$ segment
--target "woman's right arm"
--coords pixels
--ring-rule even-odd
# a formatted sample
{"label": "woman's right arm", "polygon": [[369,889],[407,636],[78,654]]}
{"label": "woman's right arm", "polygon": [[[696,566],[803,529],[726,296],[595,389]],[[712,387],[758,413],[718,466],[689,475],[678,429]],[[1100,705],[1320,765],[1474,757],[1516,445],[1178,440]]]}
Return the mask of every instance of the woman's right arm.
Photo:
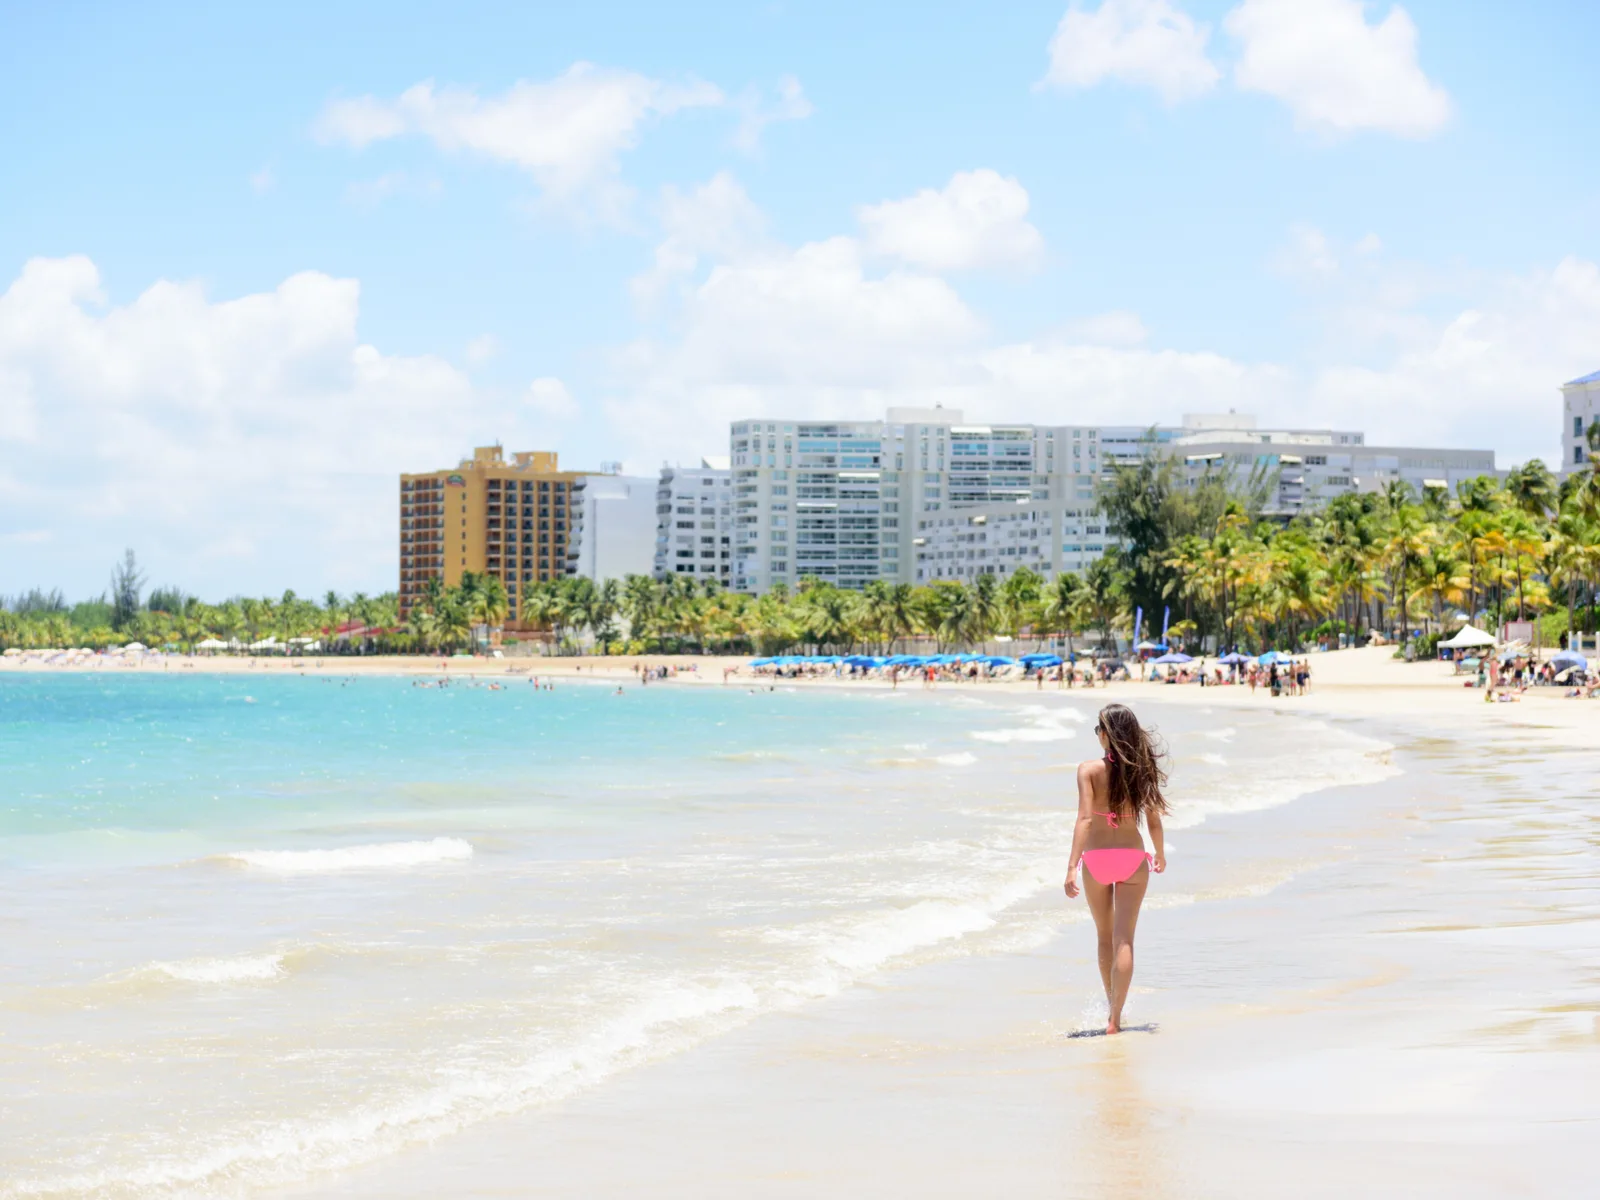
{"label": "woman's right arm", "polygon": [[1097,768],[1103,769],[1103,764],[1092,760],[1081,763],[1077,772],[1078,795],[1079,801],[1067,876],[1063,887],[1068,898],[1075,898],[1079,893],[1078,868],[1091,826],[1094,800],[1093,773]]}

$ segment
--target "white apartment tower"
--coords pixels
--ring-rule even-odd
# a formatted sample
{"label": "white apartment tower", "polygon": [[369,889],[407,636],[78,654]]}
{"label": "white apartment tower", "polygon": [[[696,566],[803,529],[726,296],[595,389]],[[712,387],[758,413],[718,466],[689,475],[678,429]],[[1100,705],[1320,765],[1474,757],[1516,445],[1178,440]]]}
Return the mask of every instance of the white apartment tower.
{"label": "white apartment tower", "polygon": [[648,575],[652,570],[656,536],[656,483],[654,479],[609,473],[581,475],[571,486],[571,529],[567,547],[566,574],[586,576],[597,583],[638,574]]}
{"label": "white apartment tower", "polygon": [[1562,385],[1563,398],[1562,461],[1560,473],[1565,475],[1584,467],[1588,460],[1587,431],[1589,425],[1600,419],[1600,370]]}
{"label": "white apartment tower", "polygon": [[968,424],[958,410],[891,408],[883,421],[742,420],[730,425],[733,508],[733,588],[756,593],[811,576],[855,589],[874,579],[911,583],[1009,573],[1022,564],[1044,576],[1082,570],[1118,544],[1096,504],[1096,484],[1118,464],[1132,464],[1156,450],[1173,453],[1193,476],[1220,464],[1239,470],[1261,467],[1275,472],[1277,488],[1267,511],[1284,519],[1342,492],[1375,491],[1397,479],[1419,488],[1452,486],[1463,477],[1495,471],[1493,452],[1369,447],[1359,431],[1257,429],[1253,417],[1234,413],[1185,416],[1182,427]]}
{"label": "white apartment tower", "polygon": [[655,542],[653,573],[658,580],[675,575],[687,575],[699,581],[712,579],[731,587],[732,487],[726,460],[705,457],[698,468],[663,466],[655,493]]}
{"label": "white apartment tower", "polygon": [[856,589],[875,579],[916,583],[918,527],[930,514],[985,505],[1025,505],[1035,501],[1070,501],[1084,511],[1093,511],[1095,481],[1112,460],[1137,458],[1145,431],[1137,427],[981,425],[965,423],[962,412],[939,408],[891,408],[883,421],[744,420],[730,426],[730,455],[734,491],[733,587],[759,593],[780,582],[792,586],[808,575]]}

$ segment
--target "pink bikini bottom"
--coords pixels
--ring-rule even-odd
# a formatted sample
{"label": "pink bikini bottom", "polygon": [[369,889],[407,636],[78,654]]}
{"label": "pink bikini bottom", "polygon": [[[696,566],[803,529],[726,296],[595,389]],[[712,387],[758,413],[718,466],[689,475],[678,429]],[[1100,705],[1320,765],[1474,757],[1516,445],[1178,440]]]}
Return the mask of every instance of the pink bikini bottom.
{"label": "pink bikini bottom", "polygon": [[1148,862],[1153,864],[1153,858],[1143,850],[1128,848],[1109,848],[1083,851],[1082,862],[1096,881],[1104,885],[1114,884],[1126,881]]}

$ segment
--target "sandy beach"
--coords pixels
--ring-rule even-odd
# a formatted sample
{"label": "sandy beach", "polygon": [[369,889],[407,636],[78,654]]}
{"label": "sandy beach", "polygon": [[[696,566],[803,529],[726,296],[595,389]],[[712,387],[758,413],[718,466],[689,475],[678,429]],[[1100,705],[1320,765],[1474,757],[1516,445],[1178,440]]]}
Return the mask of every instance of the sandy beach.
{"label": "sandy beach", "polygon": [[[862,969],[811,998],[738,1010],[712,1030],[631,1049],[587,1083],[513,1105],[284,1187],[240,1191],[296,1197],[593,1196],[749,1197],[1044,1194],[1075,1197],[1534,1196],[1582,1194],[1589,1142],[1600,1123],[1600,1003],[1594,1002],[1600,901],[1594,870],[1600,706],[1539,688],[1518,704],[1487,704],[1440,663],[1405,664],[1376,649],[1314,656],[1311,694],[1274,700],[1264,691],[1126,682],[1087,690],[1007,682],[904,684],[898,698],[881,681],[729,679],[726,659],[645,659],[680,673],[645,689],[669,714],[679,701],[795,696],[878,696],[1019,727],[980,725],[964,744],[1000,753],[978,766],[963,752],[935,772],[973,795],[1018,790],[1070,810],[1070,768],[1084,752],[1083,723],[1099,702],[1129,702],[1178,747],[1169,873],[1153,886],[1142,923],[1127,1035],[1092,1036],[1103,1015],[1087,914],[1048,880],[1068,847],[1043,844],[1045,872],[977,920]],[[530,690],[524,671],[598,697],[639,687],[630,660],[340,660],[217,659],[59,668],[9,660],[0,671],[35,678],[54,672],[270,679],[413,675]],[[1274,782],[1230,812],[1226,773],[1247,754]],[[1219,772],[1203,822],[1185,824],[1182,805],[1206,771]],[[1364,759],[1359,784],[1334,784],[1323,743]],[[875,805],[874,781],[927,766],[873,769],[859,778],[861,804]],[[530,899],[496,882],[484,900],[514,915]],[[744,831],[721,826],[711,847],[736,848]],[[493,832],[461,834],[482,847],[497,844]],[[800,772],[780,757],[757,772]]]}
{"label": "sandy beach", "polygon": [[[1438,669],[1359,652],[1318,658],[1314,694],[1282,702],[1286,754],[1294,754],[1295,719],[1316,714],[1390,741],[1398,774],[1374,786],[1326,789],[1295,804],[1173,835],[1175,862],[1193,836],[1241,840],[1225,872],[1197,882],[1176,869],[1153,888],[1141,929],[1131,1024],[1158,1023],[1115,1039],[1082,1035],[1096,1011],[1091,934],[1078,907],[1044,944],[946,962],[875,979],[830,1001],[773,1017],[552,1108],[505,1121],[290,1195],[327,1197],[472,1196],[847,1196],[1043,1194],[1074,1197],[1575,1196],[1589,1187],[1589,1142],[1600,1125],[1600,1008],[1593,996],[1600,897],[1593,873],[1597,828],[1589,783],[1600,764],[1594,707],[1581,701],[1488,706]],[[1247,690],[1121,685],[1091,693],[1134,703],[1158,726],[1175,705],[1199,706],[1221,726],[1233,708],[1271,703]],[[1359,896],[1350,908],[1328,904],[1332,887]]]}
{"label": "sandy beach", "polygon": [[[932,694],[1037,697],[1053,694],[1111,702],[1154,701],[1223,709],[1239,707],[1375,720],[1420,720],[1460,731],[1519,728],[1530,738],[1562,742],[1566,733],[1580,734],[1600,727],[1600,702],[1565,698],[1561,687],[1529,688],[1516,703],[1486,704],[1481,690],[1464,686],[1470,676],[1455,674],[1449,663],[1398,661],[1387,646],[1309,654],[1313,675],[1307,696],[1271,698],[1265,687],[1174,685],[1134,680],[1066,689],[1053,682],[995,679],[956,683],[943,681],[926,690],[918,680],[902,679],[899,687]],[[0,660],[0,671],[88,671],[160,673],[399,675],[431,680],[458,679],[487,683],[536,677],[548,681],[611,682],[625,687],[637,683],[640,666],[664,668],[673,673],[649,686],[775,686],[789,688],[889,689],[890,682],[876,678],[774,678],[754,674],[746,657],[682,655],[534,657],[332,656],[147,656],[127,662],[99,655],[73,662],[51,663],[42,651]]]}
{"label": "sandy beach", "polygon": [[[1142,933],[1132,1022],[1161,1009],[1159,1029],[1111,1039],[1076,1036],[1094,1003],[1090,935],[1080,919],[1039,947],[933,965],[872,982],[826,1003],[772,1018],[555,1108],[497,1123],[293,1196],[621,1196],[645,1189],[662,1196],[1001,1195],[1037,1190],[1059,1196],[1533,1196],[1579,1194],[1588,1175],[1586,1143],[1600,1121],[1600,1007],[1586,990],[1595,968],[1594,814],[1579,807],[1572,828],[1540,830],[1524,771],[1560,756],[1557,792],[1573,803],[1598,761],[1591,743],[1555,748],[1577,728],[1541,707],[1463,706],[1450,688],[1423,681],[1399,698],[1377,683],[1351,681],[1306,701],[1330,715],[1390,697],[1385,716],[1364,721],[1389,733],[1404,773],[1376,787],[1324,790],[1301,804],[1231,823],[1245,877],[1207,881],[1225,899],[1172,906],[1154,889]],[[1330,920],[1317,861],[1359,862],[1360,911]],[[1250,696],[1208,689],[1204,699],[1218,716]],[[1261,852],[1284,870],[1278,879],[1243,866]],[[1144,709],[1159,723],[1173,687]],[[1242,968],[1241,978],[1217,979],[1207,964]],[[1303,931],[1297,945],[1280,941],[1285,927]],[[1208,996],[1182,995],[1203,978]]]}

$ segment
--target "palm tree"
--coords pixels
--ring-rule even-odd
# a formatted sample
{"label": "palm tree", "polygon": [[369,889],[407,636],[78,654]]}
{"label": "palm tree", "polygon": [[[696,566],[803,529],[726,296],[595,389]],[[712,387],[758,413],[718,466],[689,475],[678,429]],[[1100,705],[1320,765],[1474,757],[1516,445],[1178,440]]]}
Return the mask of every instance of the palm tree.
{"label": "palm tree", "polygon": [[1047,629],[1066,638],[1069,655],[1073,652],[1073,637],[1082,620],[1087,593],[1082,577],[1075,573],[1063,571],[1056,575],[1044,592],[1043,620]]}
{"label": "palm tree", "polygon": [[[1402,644],[1408,643],[1410,634],[1409,608],[1406,602],[1408,580],[1411,565],[1428,552],[1436,536],[1420,507],[1402,500],[1393,510],[1387,547],[1388,552],[1398,571],[1398,584],[1391,591],[1391,596],[1398,598],[1402,622]],[[1390,483],[1391,494],[1409,495],[1409,488]]]}
{"label": "palm tree", "polygon": [[1114,554],[1108,554],[1092,564],[1085,573],[1084,580],[1088,611],[1093,623],[1101,630],[1103,646],[1114,646],[1113,625],[1123,613],[1124,589],[1122,575]]}
{"label": "palm tree", "polygon": [[325,622],[325,649],[338,636],[340,629],[346,618],[345,602],[336,590],[330,589],[324,594],[323,607]]}
{"label": "palm tree", "polygon": [[1529,517],[1542,520],[1554,507],[1556,498],[1556,486],[1552,474],[1540,459],[1535,458],[1512,471],[1505,481],[1505,491],[1521,511]]}
{"label": "palm tree", "polygon": [[1004,620],[998,579],[994,575],[985,573],[977,576],[972,587],[969,638],[972,642],[983,643],[988,641],[993,632]]}
{"label": "palm tree", "polygon": [[1004,632],[1014,637],[1018,635],[1024,627],[1031,626],[1036,619],[1043,589],[1044,580],[1025,565],[1019,567],[1004,580],[1000,590],[1000,626]]}

